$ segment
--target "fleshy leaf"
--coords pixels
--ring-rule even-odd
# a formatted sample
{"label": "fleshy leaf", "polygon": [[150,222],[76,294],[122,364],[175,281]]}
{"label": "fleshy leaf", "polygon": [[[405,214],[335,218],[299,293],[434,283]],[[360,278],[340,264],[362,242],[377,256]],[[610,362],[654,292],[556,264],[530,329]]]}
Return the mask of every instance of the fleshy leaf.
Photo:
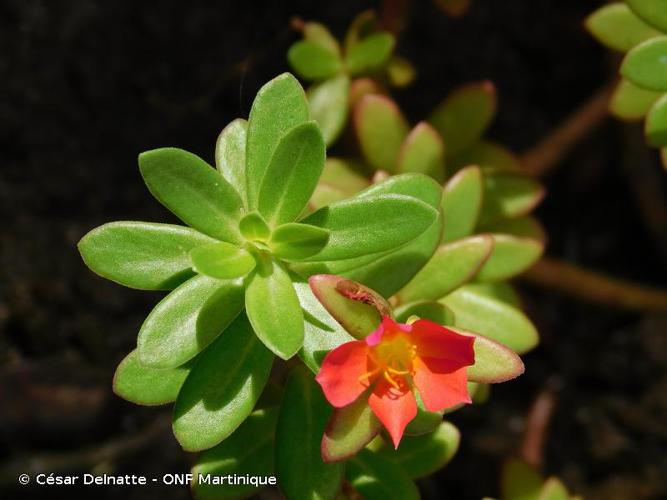
{"label": "fleshy leaf", "polygon": [[316,275],[309,278],[310,287],[315,296],[329,313],[349,334],[358,339],[362,339],[372,332],[379,326],[382,316],[391,315],[391,308],[385,299],[372,290],[355,282],[338,276],[326,275]]}
{"label": "fleshy leaf", "polygon": [[386,73],[391,85],[401,88],[410,85],[415,80],[416,74],[416,68],[407,60],[399,56],[392,56],[389,60],[386,67]]}
{"label": "fleshy leaf", "polygon": [[271,231],[263,217],[257,212],[250,212],[242,218],[239,224],[240,230],[243,237],[250,241],[266,242],[269,238],[271,234]]}
{"label": "fleshy leaf", "polygon": [[518,355],[507,347],[482,335],[455,329],[454,330],[461,334],[475,337],[474,345],[475,359],[475,363],[467,369],[468,380],[472,382],[483,383],[498,383],[508,381],[521,375],[524,371],[524,364]]}
{"label": "fleshy leaf", "polygon": [[453,457],[458,449],[460,441],[460,433],[456,427],[448,422],[442,422],[434,432],[424,435],[404,438],[396,450],[388,444],[379,449],[379,453],[399,466],[413,479],[424,477],[432,474],[446,465]]}
{"label": "fleshy leaf", "polygon": [[344,45],[345,52],[350,52],[355,45],[359,43],[362,38],[368,35],[376,28],[377,24],[376,14],[373,10],[369,9],[358,14],[353,20],[345,36]]}
{"label": "fleshy leaf", "polygon": [[469,147],[480,138],[491,122],[496,112],[496,93],[493,84],[489,81],[484,81],[463,86],[451,93],[433,112],[429,120],[438,131],[443,138],[449,155],[455,156]]}
{"label": "fleshy leaf", "polygon": [[210,243],[214,240],[190,228],[174,225],[143,222],[112,222],[94,229],[84,236],[79,243],[78,247],[84,261],[89,268],[99,275],[128,287],[146,290],[167,290],[172,289],[193,276],[189,256],[189,252],[192,248]]}
{"label": "fleshy leaf", "polygon": [[663,91],[667,91],[667,35],[650,39],[636,46],[627,54],[622,63],[620,71],[622,76],[639,86],[650,90]]}
{"label": "fleshy leaf", "polygon": [[344,472],[344,463],[324,463],[321,456],[320,442],[332,410],[312,374],[304,367],[297,367],[291,373],[287,381],[277,425],[275,462],[279,486],[287,498],[304,499],[333,499],[340,490]]}
{"label": "fleshy leaf", "polygon": [[254,269],[255,265],[255,259],[249,252],[244,249],[225,242],[217,242],[198,247],[194,249],[190,252],[193,267],[197,272],[214,278],[223,279],[232,279],[244,276]]}
{"label": "fleshy leaf", "polygon": [[367,162],[376,169],[385,170],[392,173],[396,172],[396,164],[401,147],[408,134],[408,124],[395,103],[388,97],[370,94],[361,99],[354,109],[354,119],[356,131],[362,152]]}
{"label": "fleshy leaf", "polygon": [[627,5],[641,18],[646,22],[663,32],[667,32],[667,5],[664,1],[648,0],[626,0]]}
{"label": "fleshy leaf", "polygon": [[384,457],[367,449],[363,449],[360,453],[347,462],[346,476],[352,487],[360,493],[365,500],[385,500],[389,498],[399,498],[403,500],[416,500],[420,499],[419,490],[415,484],[401,467]]}
{"label": "fleshy leaf", "polygon": [[322,459],[327,462],[335,462],[347,459],[355,454],[370,442],[378,433],[381,429],[382,425],[371,409],[368,403],[368,393],[364,393],[351,404],[342,408],[334,410],[323,436],[321,445]]}
{"label": "fleshy leaf", "polygon": [[318,374],[321,362],[329,351],[343,344],[355,340],[343,328],[326,310],[314,295],[307,282],[295,281],[294,286],[302,308],[304,312],[304,327],[305,331],[303,347],[298,354],[313,373]]}
{"label": "fleshy leaf", "polygon": [[567,490],[563,484],[558,478],[554,477],[550,477],[544,484],[537,500],[570,500],[569,494]]}
{"label": "fleshy leaf", "polygon": [[226,180],[236,191],[244,202],[246,198],[246,183],[245,176],[246,154],[247,121],[242,119],[235,119],[224,128],[217,139],[215,153],[216,167]]}
{"label": "fleshy leaf", "polygon": [[139,155],[139,163],[141,174],[150,191],[156,199],[188,225],[214,238],[233,243],[241,242],[238,226],[242,205],[239,195],[221,174],[196,155],[177,148],[162,148],[145,152]]}
{"label": "fleshy leaf", "polygon": [[466,284],[441,300],[441,302],[450,308],[455,313],[455,326],[463,330],[480,334],[508,347],[518,354],[527,352],[536,346],[539,340],[537,331],[532,323],[521,310],[498,299],[487,295],[484,289],[480,290],[478,284]]}
{"label": "fleshy leaf", "polygon": [[531,467],[518,459],[510,459],[503,466],[501,476],[501,498],[504,500],[538,500],[542,485],[542,479],[538,473]]}
{"label": "fleshy leaf", "polygon": [[647,90],[637,86],[627,80],[622,79],[614,90],[610,103],[610,112],[615,116],[622,119],[630,121],[639,120],[645,116],[651,107],[663,94],[662,92]]}
{"label": "fleshy leaf", "polygon": [[315,208],[320,208],[329,204],[347,198],[368,187],[370,183],[361,173],[363,167],[358,163],[352,160],[336,158],[328,158],[325,165],[317,187],[311,199],[310,204]]}
{"label": "fleshy leaf", "polygon": [[424,300],[437,300],[473,278],[488,258],[493,250],[494,239],[487,235],[481,235],[466,238],[442,245],[437,250],[432,258],[398,294],[399,299],[403,302],[410,302]]}
{"label": "fleshy leaf", "polygon": [[274,226],[295,220],[299,215],[308,202],[316,186],[324,165],[326,148],[322,136],[316,123],[311,121],[297,126],[285,134],[278,144],[264,175],[258,198],[258,209],[270,225]]}
{"label": "fleshy leaf", "polygon": [[426,301],[418,301],[401,305],[395,309],[396,320],[401,323],[407,322],[410,317],[415,316],[422,319],[427,319],[441,325],[453,325],[455,321],[455,316],[453,312],[443,304],[438,302]]}
{"label": "fleshy leaf", "polygon": [[431,226],[438,216],[438,211],[417,198],[393,194],[385,194],[376,196],[344,200],[322,208],[305,218],[300,222],[330,230],[329,242],[322,251],[307,259],[313,261],[323,261],[347,259],[394,249],[414,239]]}
{"label": "fleshy leaf", "polygon": [[258,492],[258,488],[250,484],[227,484],[223,486],[198,482],[199,476],[216,476],[220,477],[237,474],[241,471],[252,476],[271,476],[274,471],[274,436],[278,412],[278,408],[268,408],[253,412],[233,434],[223,442],[215,447],[202,453],[197,459],[191,471],[194,477],[194,482],[192,486],[194,497],[198,499],[228,499],[243,497]]}
{"label": "fleshy leaf", "polygon": [[368,95],[382,95],[387,96],[389,91],[374,79],[366,77],[361,78],[356,78],[351,82],[350,89],[349,103],[351,108],[354,109],[363,98]]}
{"label": "fleshy leaf", "polygon": [[423,173],[430,176],[439,182],[443,182],[445,175],[445,146],[442,139],[434,128],[426,122],[419,122],[408,135],[402,145],[398,155],[396,172],[400,173],[411,172]]}
{"label": "fleshy leaf", "polygon": [[273,232],[269,241],[269,246],[273,254],[281,258],[288,260],[299,260],[317,253],[322,250],[328,241],[329,233],[327,230],[305,224],[295,223],[288,223],[280,226]]}
{"label": "fleshy leaf", "polygon": [[405,429],[405,436],[419,436],[433,432],[437,429],[442,422],[444,411],[437,411],[433,412],[426,410],[422,399],[418,391],[413,391],[417,404],[417,414],[414,419],[410,421]]}
{"label": "fleshy leaf", "polygon": [[241,280],[220,280],[204,276],[196,276],[181,285],[160,301],[147,317],[140,330],[137,343],[141,364],[155,368],[175,368],[185,363],[207,347],[236,317],[243,308],[243,288]]}
{"label": "fleshy leaf", "polygon": [[633,13],[631,9],[624,3],[613,3],[599,8],[586,19],[585,25],[594,37],[609,48],[622,52],[626,52],[638,44],[652,37],[659,36],[660,32],[645,23]]}
{"label": "fleshy leaf", "polygon": [[525,175],[519,175],[503,172],[490,172],[486,171],[483,176],[484,190],[481,218],[486,221],[504,217],[515,217],[529,213],[544,198],[544,189],[540,183]]}
{"label": "fleshy leaf", "polygon": [[450,242],[471,235],[473,232],[478,220],[482,204],[483,191],[482,176],[480,168],[476,166],[469,166],[456,173],[445,185],[442,200],[442,209],[444,220],[443,242]]}
{"label": "fleshy leaf", "polygon": [[350,82],[347,75],[342,74],[314,85],[308,89],[307,94],[311,117],[319,124],[326,145],[332,145],[340,134],[347,119]]}
{"label": "fleshy leaf", "polygon": [[279,143],[284,135],[294,127],[309,120],[309,114],[308,105],[304,90],[296,79],[290,73],[283,73],[263,86],[258,93],[252,106],[248,123],[246,157],[246,178],[248,205],[251,210],[256,209],[259,192],[266,170]]}
{"label": "fleshy leaf", "polygon": [[280,263],[267,256],[262,256],[262,260],[250,277],[246,287],[245,300],[247,315],[258,337],[270,350],[283,359],[288,359],[298,352],[303,343],[304,333],[304,325],[303,314],[293,285],[289,275]]}
{"label": "fleshy leaf", "polygon": [[340,45],[334,36],[330,32],[327,27],[320,23],[310,21],[303,24],[303,31],[304,39],[317,44],[333,53],[340,55]]}
{"label": "fleshy leaf", "polygon": [[174,434],[181,445],[186,451],[198,451],[213,447],[232,434],[251,413],[267,382],[273,362],[273,356],[255,336],[244,313],[203,353],[189,375],[180,391],[174,408],[173,427]]}
{"label": "fleshy leaf", "polygon": [[456,171],[463,167],[471,165],[476,165],[484,169],[504,170],[509,172],[522,173],[523,169],[520,159],[512,152],[505,147],[492,141],[484,140],[480,140],[462,152],[451,158],[448,157],[448,169],[451,165],[452,170]]}
{"label": "fleshy leaf", "polygon": [[191,370],[193,362],[171,369],[157,369],[144,366],[140,363],[137,350],[132,350],[121,362],[117,368],[113,380],[113,392],[125,400],[138,404],[150,406],[165,404],[175,401],[180,389]]}
{"label": "fleshy leaf", "polygon": [[663,96],[652,106],[646,118],[645,127],[645,133],[648,144],[655,147],[659,147],[667,145],[667,96]]}
{"label": "fleshy leaf", "polygon": [[386,32],[376,32],[362,39],[348,50],[346,55],[345,64],[350,74],[355,76],[363,73],[367,73],[375,71],[382,67],[389,59],[394,48],[395,42],[394,36],[390,33]]}
{"label": "fleshy leaf", "polygon": [[520,218],[495,221],[492,225],[484,226],[483,230],[490,232],[494,240],[494,248],[491,255],[479,271],[475,279],[482,281],[496,281],[508,279],[521,273],[532,266],[541,256],[544,250],[544,232],[538,222],[533,217],[522,217]]}
{"label": "fleshy leaf", "polygon": [[342,68],[341,61],[337,53],[333,51],[321,44],[306,40],[302,40],[293,44],[288,51],[287,56],[289,62],[294,71],[307,80],[322,80],[336,75]]}

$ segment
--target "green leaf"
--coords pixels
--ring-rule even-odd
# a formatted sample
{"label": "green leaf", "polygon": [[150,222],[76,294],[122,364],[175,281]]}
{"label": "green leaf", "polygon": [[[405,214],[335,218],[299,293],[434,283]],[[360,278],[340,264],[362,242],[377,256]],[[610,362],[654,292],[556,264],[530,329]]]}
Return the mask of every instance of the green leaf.
{"label": "green leaf", "polygon": [[434,432],[419,436],[412,437],[408,436],[403,438],[398,448],[394,450],[392,446],[386,444],[379,450],[379,454],[398,465],[413,479],[424,477],[434,473],[446,465],[453,457],[458,449],[460,441],[460,433],[456,427],[448,422],[442,422]]}
{"label": "green leaf", "polygon": [[658,100],[651,108],[646,118],[645,127],[645,133],[648,144],[655,147],[659,147],[667,145],[667,94]]}
{"label": "green leaf", "polygon": [[667,32],[667,5],[663,1],[649,0],[626,0],[627,5],[641,18],[646,22],[663,32]]}
{"label": "green leaf", "polygon": [[[349,278],[366,284],[384,296],[389,297],[406,284],[433,254],[441,238],[442,220],[440,214],[425,232],[411,242],[396,249],[392,249],[379,254],[373,254],[355,258],[305,266],[301,265],[304,275],[321,274],[343,274]],[[425,202],[435,209],[439,208],[442,189],[434,180],[420,174],[403,174],[388,178],[358,194],[356,198],[373,198],[383,194],[400,194],[415,197]]]}
{"label": "green leaf", "polygon": [[242,204],[241,199],[234,189],[220,174],[199,157],[184,150],[173,148],[162,148],[145,152],[139,155],[139,163],[141,174],[150,191],[156,199],[188,225],[214,238],[233,243],[241,242],[238,227]]}
{"label": "green leaf", "polygon": [[304,335],[303,313],[291,280],[286,270],[276,261],[267,256],[262,256],[262,261],[250,278],[246,287],[245,300],[247,315],[258,337],[270,350],[283,359],[289,359],[300,349],[303,343]]}
{"label": "green leaf", "polygon": [[328,275],[316,275],[309,278],[310,287],[315,296],[328,312],[349,334],[358,339],[363,339],[379,326],[382,316],[391,315],[391,307],[384,299],[372,290],[360,284],[338,276]]}
{"label": "green leaf", "polygon": [[503,172],[490,172],[486,171],[483,176],[484,188],[483,202],[481,216],[482,220],[487,221],[504,217],[515,217],[527,214],[543,199],[545,193],[544,189],[540,183],[527,176]]}
{"label": "green leaf", "polygon": [[624,58],[620,71],[622,76],[639,86],[650,90],[663,91],[667,90],[667,36],[662,36],[647,40],[633,48]]}
{"label": "green leaf", "polygon": [[389,60],[386,67],[386,73],[390,83],[393,86],[401,88],[408,86],[416,79],[416,70],[412,63],[404,58],[394,55]]}
{"label": "green leaf", "polygon": [[243,237],[250,241],[266,242],[271,235],[271,231],[263,217],[257,212],[251,212],[244,216],[239,223],[240,230]]}
{"label": "green leaf", "polygon": [[396,173],[396,164],[401,147],[408,134],[409,129],[408,124],[395,103],[386,96],[370,94],[363,97],[354,108],[354,120],[356,131],[362,152],[367,162],[376,169],[385,170],[391,173]]}
{"label": "green leaf", "polygon": [[217,242],[194,248],[190,253],[193,267],[197,272],[214,278],[223,279],[232,279],[244,276],[254,269],[256,264],[253,256],[246,250],[225,242]]}
{"label": "green leaf", "polygon": [[482,205],[483,187],[481,169],[476,166],[469,166],[456,173],[447,183],[444,188],[442,200],[442,209],[444,220],[443,242],[450,242],[471,235],[477,223]]}
{"label": "green leaf", "polygon": [[246,175],[248,206],[252,210],[256,209],[259,192],[266,170],[279,143],[284,135],[293,128],[309,119],[308,103],[303,89],[297,80],[289,73],[283,73],[263,86],[258,93],[252,105],[248,124],[246,154]]}
{"label": "green leaf", "polygon": [[314,85],[308,89],[307,94],[311,116],[319,125],[325,142],[327,146],[332,145],[341,133],[347,119],[348,111],[348,102],[350,83],[349,76],[342,74]]}
{"label": "green leaf", "polygon": [[365,500],[385,500],[389,498],[394,498],[404,500],[418,500],[420,497],[418,488],[403,469],[383,456],[364,448],[359,454],[348,461],[346,476],[352,487],[361,494]]}
{"label": "green leaf", "polygon": [[113,380],[113,392],[125,400],[138,404],[150,406],[165,404],[175,401],[179,391],[192,367],[192,362],[172,369],[155,369],[140,364],[137,350],[132,350],[121,362],[117,368]]}
{"label": "green leaf", "polygon": [[302,308],[304,312],[304,325],[305,331],[303,347],[298,354],[304,362],[314,373],[318,373],[323,359],[329,351],[343,344],[354,340],[326,310],[312,292],[308,283],[300,280],[293,283]]}
{"label": "green leaf", "polygon": [[518,309],[521,309],[521,301],[517,292],[513,287],[513,286],[506,282],[489,282],[485,283],[475,283],[474,287],[477,292],[488,297],[496,299],[506,303]]}
{"label": "green leaf", "polygon": [[275,461],[279,487],[287,498],[302,499],[334,499],[340,489],[344,471],[344,464],[340,463],[330,464],[324,463],[321,456],[320,444],[331,410],[319,386],[308,371],[303,367],[297,367],[291,373],[287,382],[278,420],[276,435],[276,450]]}
{"label": "green leaf", "polygon": [[354,46],[358,44],[362,38],[372,33],[372,32],[377,26],[377,22],[376,13],[370,9],[357,14],[351,23],[344,40],[344,49],[346,53],[350,52]]}
{"label": "green leaf", "polygon": [[414,419],[409,422],[405,429],[405,436],[419,436],[433,432],[437,429],[442,422],[444,411],[437,411],[433,412],[426,410],[420,395],[418,391],[413,391],[417,402],[417,414]]}
{"label": "green leaf", "polygon": [[496,93],[493,84],[489,81],[484,81],[463,86],[451,93],[433,112],[429,120],[443,138],[449,155],[454,156],[471,146],[479,139],[490,124],[496,112]]}
{"label": "green leaf", "polygon": [[626,52],[645,40],[660,35],[660,32],[645,23],[633,13],[631,9],[623,3],[613,3],[599,8],[586,19],[585,25],[595,38],[609,48],[622,52]]}
{"label": "green leaf", "polygon": [[310,21],[303,24],[303,31],[304,39],[317,44],[333,53],[340,55],[340,45],[336,39],[325,26],[320,23]]}
{"label": "green leaf", "polygon": [[398,155],[396,171],[400,173],[411,172],[423,173],[430,176],[440,183],[445,179],[445,146],[442,139],[434,128],[425,122],[419,122],[408,135],[402,145]]}
{"label": "green leaf", "polygon": [[501,498],[504,500],[538,500],[542,485],[542,479],[538,473],[528,465],[517,459],[507,460],[503,466],[501,476]]}
{"label": "green leaf", "polygon": [[374,72],[382,67],[388,61],[395,46],[395,38],[390,32],[376,32],[362,39],[348,50],[345,59],[345,64],[350,74],[354,76],[364,73]]}
{"label": "green leaf", "polygon": [[169,290],[193,276],[189,255],[191,248],[213,242],[214,240],[192,229],[182,226],[141,222],[112,222],[94,229],[85,235],[77,245],[86,265],[98,275],[128,287],[146,290]]}
{"label": "green leaf", "polygon": [[269,242],[269,246],[273,254],[281,258],[288,260],[299,260],[317,253],[326,245],[329,238],[329,233],[327,230],[305,224],[295,223],[288,223],[280,226],[274,231]]}
{"label": "green leaf", "polygon": [[533,217],[523,217],[521,218],[495,221],[493,225],[483,226],[483,230],[490,232],[494,240],[494,248],[492,253],[475,278],[482,281],[497,281],[511,278],[523,272],[532,266],[541,256],[544,250],[544,234],[538,222]]}
{"label": "green leaf", "polygon": [[456,171],[463,167],[475,165],[485,169],[493,169],[519,173],[524,171],[520,160],[516,155],[500,144],[485,140],[480,140],[462,152],[453,157],[448,157],[448,166],[452,171]]}
{"label": "green leaf", "polygon": [[510,349],[499,343],[479,334],[453,329],[461,334],[475,337],[474,345],[475,359],[475,363],[467,369],[468,380],[472,382],[483,383],[487,384],[504,382],[520,376],[525,370],[524,365],[519,356]]}
{"label": "green leaf", "polygon": [[401,323],[406,323],[410,317],[415,316],[423,319],[427,319],[441,325],[453,325],[455,321],[454,313],[444,305],[438,302],[426,301],[418,301],[404,304],[396,308],[395,313],[396,319]]}
{"label": "green leaf", "polygon": [[360,174],[361,169],[356,162],[346,159],[332,158],[328,158],[318,184],[310,201],[310,205],[316,209],[347,198],[368,187],[370,182]]}
{"label": "green leaf", "polygon": [[498,299],[486,295],[485,290],[480,290],[480,284],[466,284],[441,300],[441,302],[450,308],[455,313],[455,326],[463,330],[480,334],[508,347],[519,354],[527,352],[536,346],[538,342],[538,334],[533,324],[522,311]]}
{"label": "green leaf", "polygon": [[341,61],[337,53],[322,45],[311,41],[304,40],[294,43],[288,50],[287,56],[290,66],[302,77],[308,80],[322,80],[333,76],[340,72],[342,66]]}
{"label": "green leaf", "polygon": [[472,279],[489,257],[493,249],[494,239],[487,235],[480,235],[466,238],[440,246],[432,258],[398,294],[399,300],[403,302],[410,302],[422,300],[437,300]]}
{"label": "green leaf", "polygon": [[269,377],[274,357],[261,343],[254,334],[245,315],[240,315],[212,345],[203,353],[189,375],[179,393],[174,407],[173,430],[178,441],[186,451],[197,451],[211,448],[232,434],[243,422],[252,411]]}
{"label": "green leaf", "polygon": [[323,261],[347,259],[394,249],[410,241],[420,235],[433,224],[439,214],[437,210],[420,200],[409,196],[392,194],[383,194],[378,196],[349,199],[321,208],[300,222],[327,229],[330,233],[329,242],[322,251],[307,259],[313,261]]}
{"label": "green leaf", "polygon": [[569,494],[567,490],[563,484],[558,478],[554,477],[550,477],[544,484],[537,500],[569,500],[570,498]]}
{"label": "green leaf", "polygon": [[235,119],[224,128],[217,139],[215,153],[216,167],[225,179],[236,191],[245,203],[246,198],[246,183],[245,176],[246,154],[247,121],[242,119]]}
{"label": "green leaf", "polygon": [[271,476],[274,471],[274,448],[273,443],[278,411],[277,407],[254,411],[231,436],[223,442],[215,447],[202,453],[197,459],[191,471],[194,477],[194,482],[192,486],[194,497],[198,499],[217,499],[238,498],[257,493],[258,488],[250,484],[230,484],[226,482],[224,485],[205,484],[198,481],[200,476],[222,477],[241,473],[253,476]]}
{"label": "green leaf", "polygon": [[651,107],[664,93],[644,89],[635,85],[627,80],[622,79],[614,90],[609,107],[611,113],[618,118],[631,121],[639,120],[645,116]]}
{"label": "green leaf", "polygon": [[243,308],[243,288],[241,280],[219,280],[203,276],[196,276],[181,285],[160,301],[147,317],[140,330],[137,344],[141,363],[152,368],[175,368],[185,363],[207,347],[236,317]]}
{"label": "green leaf", "polygon": [[378,433],[381,429],[382,425],[368,404],[369,393],[365,393],[348,406],[334,410],[323,436],[321,446],[322,458],[327,462],[335,462],[348,459],[369,443]]}
{"label": "green leaf", "polygon": [[308,202],[316,186],[324,165],[326,148],[322,136],[316,123],[311,121],[297,126],[288,132],[281,140],[276,148],[270,163],[265,172],[258,199],[258,209],[270,225],[275,226],[296,219]]}

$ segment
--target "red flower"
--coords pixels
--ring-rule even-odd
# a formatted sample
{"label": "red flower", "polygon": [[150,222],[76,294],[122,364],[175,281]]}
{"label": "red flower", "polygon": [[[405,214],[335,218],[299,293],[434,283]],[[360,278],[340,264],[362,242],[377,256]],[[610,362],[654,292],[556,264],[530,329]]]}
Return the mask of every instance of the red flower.
{"label": "red flower", "polygon": [[418,320],[410,325],[397,323],[388,317],[384,317],[379,327],[364,340],[348,342],[328,353],[316,378],[329,402],[336,408],[345,407],[353,402],[372,385],[368,402],[372,410],[390,434],[395,447],[399,444],[406,426],[417,415],[417,405],[413,389],[417,390],[427,411],[440,411],[462,403],[471,403],[467,387],[466,367],[474,364],[473,337],[459,334],[427,320]]}

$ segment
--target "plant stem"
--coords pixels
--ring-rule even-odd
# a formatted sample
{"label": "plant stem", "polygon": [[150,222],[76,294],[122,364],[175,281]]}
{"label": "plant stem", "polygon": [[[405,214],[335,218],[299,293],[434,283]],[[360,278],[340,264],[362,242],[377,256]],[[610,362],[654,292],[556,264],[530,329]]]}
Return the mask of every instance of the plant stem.
{"label": "plant stem", "polygon": [[526,172],[537,177],[544,175],[561,161],[571,150],[575,146],[608,116],[608,106],[614,85],[609,84],[598,90],[589,100],[567,117],[545,138],[532,148],[522,155],[521,160]]}
{"label": "plant stem", "polygon": [[566,262],[548,257],[544,257],[522,276],[523,280],[537,285],[556,290],[572,296],[592,302],[633,310],[648,311],[667,311],[667,291],[655,288],[639,285],[626,281],[612,278],[600,273],[587,270]]}
{"label": "plant stem", "polygon": [[542,465],[544,457],[544,450],[550,421],[556,405],[557,399],[554,391],[549,389],[545,389],[538,394],[533,403],[527,415],[525,429],[520,452],[521,457],[526,463],[539,470]]}

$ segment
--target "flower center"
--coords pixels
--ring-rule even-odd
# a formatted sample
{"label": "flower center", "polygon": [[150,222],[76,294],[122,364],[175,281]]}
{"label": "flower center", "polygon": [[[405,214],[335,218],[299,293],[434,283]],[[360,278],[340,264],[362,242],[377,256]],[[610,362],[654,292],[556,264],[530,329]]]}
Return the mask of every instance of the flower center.
{"label": "flower center", "polygon": [[370,350],[369,356],[372,368],[366,373],[360,377],[360,380],[369,380],[381,374],[389,384],[397,390],[401,390],[401,385],[405,385],[404,377],[413,374],[413,360],[416,356],[416,346],[410,342],[401,332],[389,339],[384,339]]}

